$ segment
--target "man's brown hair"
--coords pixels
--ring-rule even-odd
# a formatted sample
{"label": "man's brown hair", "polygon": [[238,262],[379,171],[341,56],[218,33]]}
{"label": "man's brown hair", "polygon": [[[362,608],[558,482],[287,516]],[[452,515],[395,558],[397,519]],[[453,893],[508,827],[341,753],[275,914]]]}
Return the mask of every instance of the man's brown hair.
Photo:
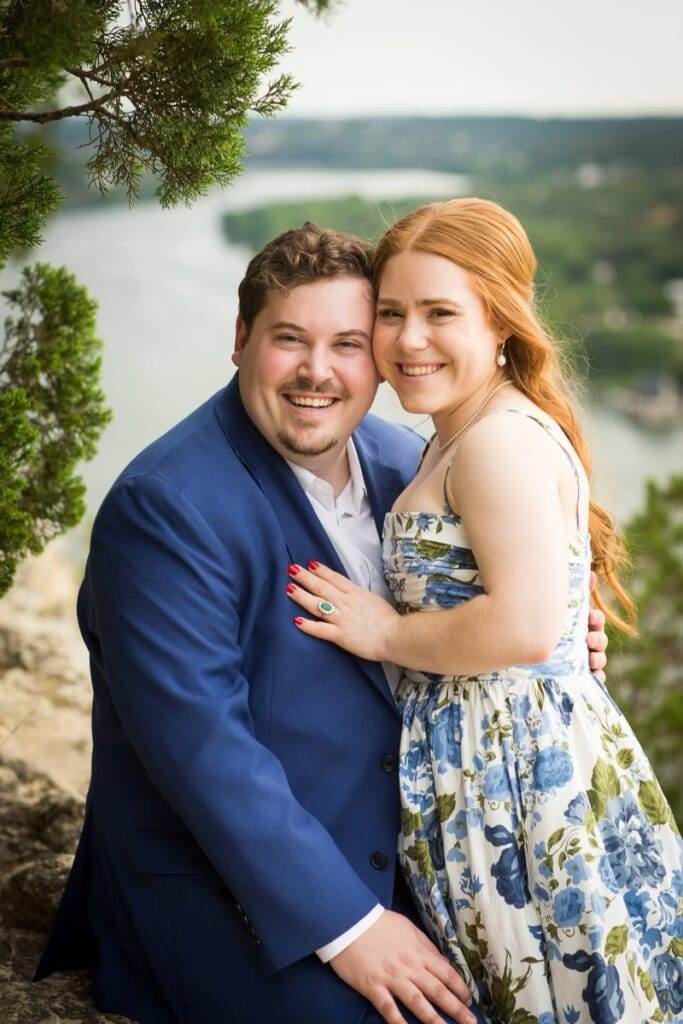
{"label": "man's brown hair", "polygon": [[373,271],[373,246],[353,235],[319,226],[307,220],[300,228],[288,230],[275,238],[253,257],[239,286],[239,313],[248,333],[251,329],[254,319],[264,306],[268,289],[277,289],[286,293],[296,286],[326,278],[346,276],[372,281]]}

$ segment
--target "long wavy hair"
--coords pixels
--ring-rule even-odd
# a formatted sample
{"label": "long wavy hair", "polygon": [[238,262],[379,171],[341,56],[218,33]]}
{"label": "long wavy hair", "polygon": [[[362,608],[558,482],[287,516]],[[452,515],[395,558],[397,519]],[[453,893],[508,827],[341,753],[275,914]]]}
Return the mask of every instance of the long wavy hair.
{"label": "long wavy hair", "polygon": [[[375,251],[374,272],[376,286],[386,262],[393,256],[411,249],[444,257],[466,270],[491,319],[509,334],[505,348],[509,376],[519,390],[557,422],[567,436],[589,477],[591,469],[590,452],[572,401],[575,385],[562,357],[560,346],[543,322],[535,304],[534,283],[537,261],[526,233],[516,217],[494,202],[474,197],[467,197],[424,205],[400,219],[382,237]],[[591,499],[589,514],[593,567],[599,580],[593,599],[613,625],[629,635],[635,635],[636,607],[619,578],[628,562],[625,545],[608,512]]]}

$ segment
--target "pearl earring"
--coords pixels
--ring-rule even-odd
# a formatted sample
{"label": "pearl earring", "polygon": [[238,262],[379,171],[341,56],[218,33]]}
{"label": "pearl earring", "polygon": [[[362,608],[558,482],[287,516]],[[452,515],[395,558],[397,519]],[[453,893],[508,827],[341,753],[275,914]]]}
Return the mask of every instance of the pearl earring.
{"label": "pearl earring", "polygon": [[499,367],[503,367],[507,364],[507,360],[502,347],[501,350],[497,357],[496,362]]}

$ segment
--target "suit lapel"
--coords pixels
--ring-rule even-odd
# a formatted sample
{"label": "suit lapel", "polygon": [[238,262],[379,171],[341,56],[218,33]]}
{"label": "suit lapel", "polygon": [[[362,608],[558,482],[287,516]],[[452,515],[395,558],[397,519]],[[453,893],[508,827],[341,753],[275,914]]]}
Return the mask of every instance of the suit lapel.
{"label": "suit lapel", "polygon": [[405,483],[397,470],[383,463],[379,454],[379,446],[376,440],[364,431],[361,426],[354,434],[353,438],[360,461],[374,519],[380,539],[382,535],[385,515],[391,508],[399,493],[403,490]]}
{"label": "suit lapel", "polygon": [[[283,532],[290,561],[304,565],[311,559],[321,561],[340,573],[346,574],[335,550],[298,481],[283,458],[273,449],[250,420],[241,401],[236,373],[228,386],[216,396],[215,405],[216,413],[227,439],[246,468],[255,479],[274,511]],[[398,473],[380,463],[376,442],[361,430],[354,436],[376,525],[380,536],[384,515],[403,486]],[[355,657],[356,662],[395,710],[396,706],[381,665]],[[283,565],[283,586],[286,579],[287,566]]]}

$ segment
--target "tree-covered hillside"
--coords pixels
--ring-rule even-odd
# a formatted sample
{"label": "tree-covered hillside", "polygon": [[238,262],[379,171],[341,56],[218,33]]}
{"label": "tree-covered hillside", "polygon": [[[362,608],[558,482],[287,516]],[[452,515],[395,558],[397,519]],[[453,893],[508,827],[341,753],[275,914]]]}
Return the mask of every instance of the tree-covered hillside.
{"label": "tree-covered hillside", "polygon": [[[632,380],[642,374],[665,374],[683,385],[683,327],[676,283],[683,278],[683,119],[578,121],[484,118],[386,119],[324,122],[287,121],[250,127],[248,144],[252,160],[340,167],[423,167],[467,175],[470,193],[495,199],[516,213],[526,226],[539,258],[539,299],[556,332],[565,339],[580,371],[587,367],[614,380]],[[226,215],[223,226],[229,239],[257,248],[283,229],[311,219],[376,239],[388,223],[420,202],[419,195],[379,203],[344,195],[336,199],[281,203]]]}
{"label": "tree-covered hillside", "polygon": [[253,158],[286,164],[298,163],[331,167],[424,167],[470,174],[488,173],[495,168],[497,175],[517,178],[521,173],[579,166],[587,163],[625,167],[682,169],[683,165],[683,118],[563,119],[493,117],[383,118],[336,120],[332,121],[285,119],[271,123],[251,122],[247,135],[248,149]]}

